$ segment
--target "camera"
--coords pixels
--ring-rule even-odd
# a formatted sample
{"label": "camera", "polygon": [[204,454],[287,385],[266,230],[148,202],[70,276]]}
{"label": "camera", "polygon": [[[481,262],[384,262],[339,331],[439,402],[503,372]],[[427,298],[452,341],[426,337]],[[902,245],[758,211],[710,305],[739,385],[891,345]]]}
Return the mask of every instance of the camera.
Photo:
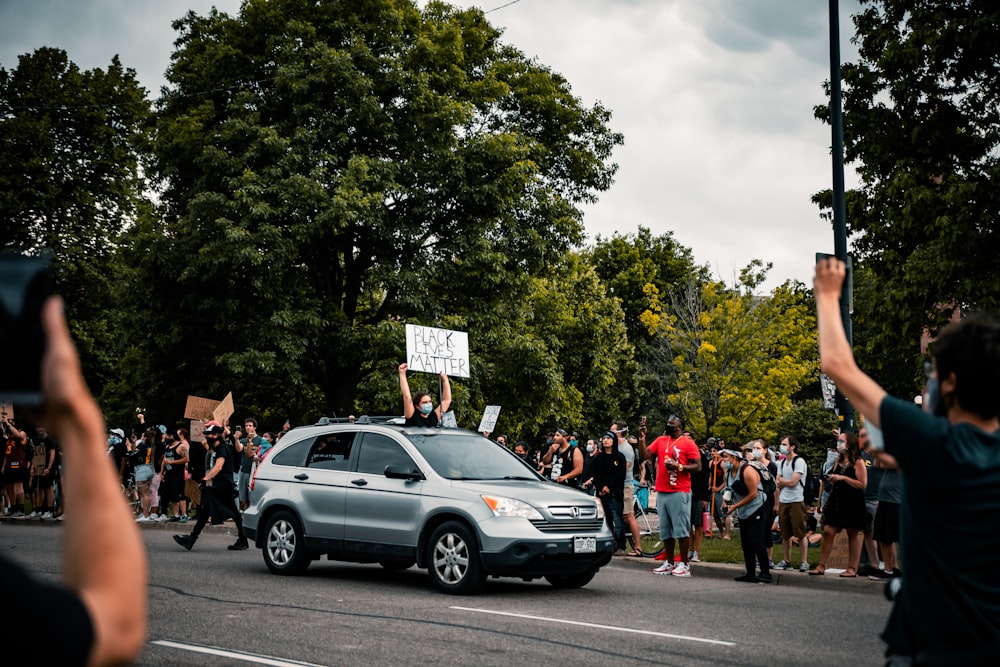
{"label": "camera", "polygon": [[46,343],[41,317],[42,306],[51,294],[52,282],[49,255],[33,257],[3,253],[0,257],[0,350],[5,361],[4,373],[0,375],[0,400],[23,405],[39,405],[42,401],[41,378],[41,365]]}

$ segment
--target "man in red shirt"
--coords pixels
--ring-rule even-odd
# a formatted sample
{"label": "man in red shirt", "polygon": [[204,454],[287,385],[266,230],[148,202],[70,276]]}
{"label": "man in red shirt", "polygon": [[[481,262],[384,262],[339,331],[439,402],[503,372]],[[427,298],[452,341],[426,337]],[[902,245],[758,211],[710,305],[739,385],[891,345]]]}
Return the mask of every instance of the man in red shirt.
{"label": "man in red shirt", "polygon": [[[645,460],[653,457],[657,458],[656,501],[660,527],[660,535],[664,543],[666,560],[652,572],[659,574],[687,577],[691,576],[688,560],[691,523],[691,473],[700,471],[702,466],[700,452],[692,438],[683,432],[684,421],[675,413],[668,418],[664,434],[658,438],[647,448],[645,441],[646,429],[644,418],[639,424],[639,460]],[[674,552],[675,540],[679,540],[679,548],[682,562],[674,565]]]}

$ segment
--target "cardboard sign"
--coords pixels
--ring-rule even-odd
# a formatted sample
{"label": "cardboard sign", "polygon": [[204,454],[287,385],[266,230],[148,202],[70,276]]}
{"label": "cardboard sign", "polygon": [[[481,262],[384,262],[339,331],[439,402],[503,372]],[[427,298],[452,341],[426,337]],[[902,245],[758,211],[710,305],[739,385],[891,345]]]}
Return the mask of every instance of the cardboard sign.
{"label": "cardboard sign", "polygon": [[443,371],[449,376],[469,378],[470,374],[468,335],[464,332],[408,324],[405,325],[407,354],[407,363],[411,371],[439,374]]}
{"label": "cardboard sign", "polygon": [[[828,568],[835,569],[846,569],[849,564],[849,542],[846,530],[840,530],[833,539],[833,545],[826,564]],[[859,530],[858,540],[862,537]]]}
{"label": "cardboard sign", "polygon": [[232,391],[221,401],[189,395],[185,407],[184,418],[204,422],[211,420],[217,421],[221,424],[225,424],[235,411]]}
{"label": "cardboard sign", "polygon": [[13,407],[11,403],[7,402],[0,401],[0,415],[9,419],[13,418]]}
{"label": "cardboard sign", "polygon": [[492,406],[486,406],[486,407],[477,431],[481,433],[492,432],[495,428],[501,408],[501,406]]}
{"label": "cardboard sign", "polygon": [[212,413],[220,402],[213,399],[204,398],[188,395],[184,413],[184,418],[192,420],[207,421],[213,418]]}
{"label": "cardboard sign", "polygon": [[224,425],[228,423],[228,421],[235,411],[232,392],[229,392],[213,411],[212,418]]}
{"label": "cardboard sign", "polygon": [[189,441],[195,441],[199,442],[203,441],[203,434],[205,422],[204,420],[191,420],[189,431]]}
{"label": "cardboard sign", "polygon": [[458,428],[457,419],[453,410],[450,410],[444,414],[442,418],[442,426],[445,428]]}

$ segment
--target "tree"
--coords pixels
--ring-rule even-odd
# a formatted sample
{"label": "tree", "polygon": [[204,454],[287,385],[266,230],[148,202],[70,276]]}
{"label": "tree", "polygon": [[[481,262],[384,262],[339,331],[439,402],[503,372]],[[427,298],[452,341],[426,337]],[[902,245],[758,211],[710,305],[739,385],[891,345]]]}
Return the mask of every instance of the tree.
{"label": "tree", "polygon": [[[1000,287],[995,278],[1000,268],[1000,241],[995,224],[1000,214],[1000,86],[996,73],[1000,58],[1000,6],[985,0],[960,0],[918,3],[907,0],[866,0],[864,9],[854,17],[860,61],[843,65],[845,155],[856,167],[862,185],[849,195],[847,221],[857,258],[870,269],[877,286],[879,319],[869,323],[870,345],[882,351],[898,347],[908,350],[890,354],[903,359],[908,373],[924,330],[935,332],[955,311],[994,310],[1000,305]],[[828,207],[830,193],[820,193],[815,200]],[[818,117],[828,119],[826,107],[817,109]]]}
{"label": "tree", "polygon": [[251,405],[295,402],[303,415],[351,413],[363,372],[393,374],[400,354],[372,367],[369,344],[406,320],[436,325],[455,317],[475,326],[510,311],[528,291],[528,280],[583,237],[580,206],[609,186],[616,167],[607,160],[622,137],[607,128],[610,113],[601,106],[583,107],[565,79],[502,43],[481,12],[432,3],[421,13],[410,0],[376,0],[364,3],[247,0],[237,16],[189,14],[174,24],[180,33],[158,115],[154,168],[162,186],[163,220],[138,231],[139,289],[135,291],[151,353],[159,362],[158,375],[178,374],[200,391],[234,390]]}
{"label": "tree", "polygon": [[98,396],[113,379],[122,349],[120,342],[127,322],[115,320],[113,288],[128,258],[117,253],[124,231],[145,207],[140,162],[150,106],[133,70],[124,68],[116,56],[107,69],[81,71],[62,50],[45,47],[20,57],[15,70],[0,69],[0,248],[36,253],[46,248],[52,252],[56,287],[64,299],[67,314],[90,386]]}
{"label": "tree", "polygon": [[772,430],[779,438],[788,435],[794,436],[799,444],[798,452],[807,462],[814,473],[820,471],[825,460],[827,448],[836,443],[832,431],[838,427],[837,417],[834,412],[825,408],[821,399],[816,400],[798,401],[793,403],[789,411],[780,416],[772,425]]}
{"label": "tree", "polygon": [[763,281],[769,268],[756,259],[740,273],[732,288],[713,280],[702,284],[692,281],[681,292],[662,296],[650,285],[650,306],[642,318],[672,359],[677,389],[666,396],[665,407],[684,415],[689,429],[699,438],[717,435],[733,442],[753,437],[774,438],[774,421],[791,409],[791,397],[803,386],[813,381],[819,371],[815,319],[808,294],[800,284],[787,282],[776,288],[766,297],[756,296],[754,291]]}

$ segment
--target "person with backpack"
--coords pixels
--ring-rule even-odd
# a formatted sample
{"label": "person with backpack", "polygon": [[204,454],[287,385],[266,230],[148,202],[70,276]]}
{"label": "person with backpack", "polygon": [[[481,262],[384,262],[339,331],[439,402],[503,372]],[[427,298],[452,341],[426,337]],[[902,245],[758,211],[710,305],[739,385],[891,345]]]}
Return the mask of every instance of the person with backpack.
{"label": "person with backpack", "polygon": [[[724,496],[723,512],[728,515],[734,513],[739,519],[740,538],[746,572],[734,580],[745,583],[773,583],[764,541],[764,532],[768,527],[765,523],[765,495],[762,488],[760,468],[754,465],[751,460],[741,460],[739,452],[727,449],[723,451],[723,465],[727,472],[727,484]],[[756,575],[756,566],[759,562],[761,573]]]}
{"label": "person with backpack", "polygon": [[808,542],[805,538],[807,526],[805,495],[806,479],[808,475],[808,466],[804,458],[798,455],[798,442],[794,436],[786,435],[779,440],[779,451],[785,457],[779,466],[776,485],[779,490],[778,516],[783,548],[783,559],[774,566],[778,570],[789,570],[794,569],[791,563],[791,553],[792,537],[797,538],[799,545],[801,572],[808,572],[810,568],[808,562]]}

